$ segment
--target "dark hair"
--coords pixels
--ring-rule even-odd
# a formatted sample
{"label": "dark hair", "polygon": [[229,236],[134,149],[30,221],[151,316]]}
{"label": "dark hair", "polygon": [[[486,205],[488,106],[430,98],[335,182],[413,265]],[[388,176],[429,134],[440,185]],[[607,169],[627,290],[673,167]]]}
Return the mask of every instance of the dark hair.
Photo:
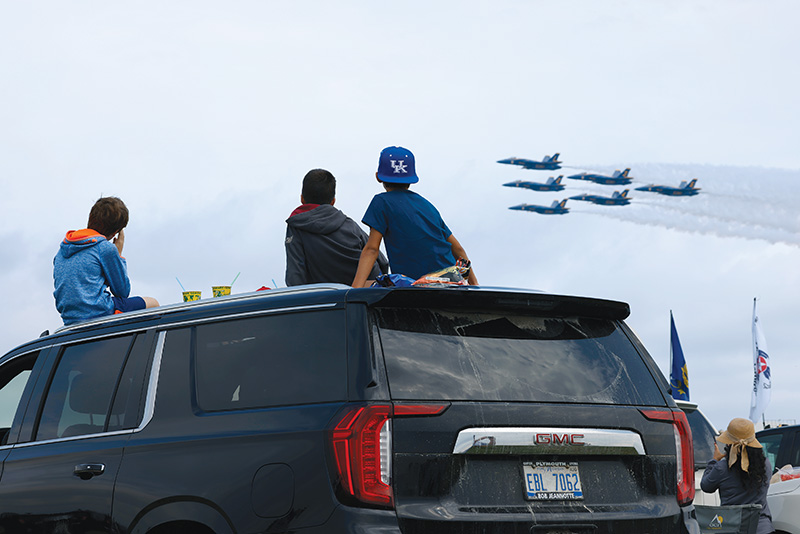
{"label": "dark hair", "polygon": [[[766,458],[762,448],[747,447],[748,458],[749,462],[748,471],[741,470],[741,454],[730,468],[737,472],[744,487],[749,490],[756,490],[761,487],[768,484],[771,473],[766,473]],[[725,457],[729,457],[731,445],[726,445],[725,450]],[[726,458],[721,461],[727,461]]]}
{"label": "dark hair", "polygon": [[306,174],[303,180],[302,195],[305,203],[312,204],[330,204],[335,199],[335,191],[336,181],[334,176],[329,171],[322,169],[313,169]]}
{"label": "dark hair", "polygon": [[96,201],[91,209],[87,226],[88,228],[96,231],[107,238],[110,238],[128,225],[129,213],[127,208],[122,200],[116,197],[102,197]]}

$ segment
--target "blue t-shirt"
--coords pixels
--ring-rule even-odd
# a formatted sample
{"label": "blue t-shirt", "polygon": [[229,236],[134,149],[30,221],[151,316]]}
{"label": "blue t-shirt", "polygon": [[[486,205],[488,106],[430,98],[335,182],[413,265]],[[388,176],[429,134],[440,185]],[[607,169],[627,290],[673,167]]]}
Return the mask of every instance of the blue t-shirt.
{"label": "blue t-shirt", "polygon": [[372,200],[362,220],[366,224],[383,235],[390,266],[392,273],[405,275],[415,279],[455,264],[450,244],[447,240],[452,234],[436,208],[419,194],[409,190],[396,190],[378,194]]}

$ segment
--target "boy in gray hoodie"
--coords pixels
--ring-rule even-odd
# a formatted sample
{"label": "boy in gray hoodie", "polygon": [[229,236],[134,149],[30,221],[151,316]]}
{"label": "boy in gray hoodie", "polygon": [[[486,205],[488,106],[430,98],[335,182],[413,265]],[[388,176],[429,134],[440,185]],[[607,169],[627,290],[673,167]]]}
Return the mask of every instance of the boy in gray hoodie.
{"label": "boy in gray hoodie", "polygon": [[[359,225],[334,206],[336,179],[328,170],[314,169],[306,174],[303,180],[300,206],[294,210],[288,219],[285,243],[286,253],[286,274],[285,281],[287,286],[330,282],[350,285],[357,269],[361,252],[367,241],[367,235]],[[370,272],[370,280],[388,271],[388,261],[381,253]]]}

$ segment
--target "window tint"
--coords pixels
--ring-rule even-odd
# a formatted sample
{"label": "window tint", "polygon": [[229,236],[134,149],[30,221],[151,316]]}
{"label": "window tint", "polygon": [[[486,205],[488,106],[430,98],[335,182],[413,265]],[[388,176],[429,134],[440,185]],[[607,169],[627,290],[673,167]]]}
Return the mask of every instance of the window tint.
{"label": "window tint", "polygon": [[8,435],[32,370],[39,353],[37,352],[15,358],[5,363],[0,370],[0,446],[8,443]]}
{"label": "window tint", "polygon": [[198,404],[202,410],[211,411],[337,401],[346,399],[346,373],[345,316],[342,310],[332,310],[267,316],[202,325],[196,328],[196,387]]}
{"label": "window tint", "polygon": [[[104,432],[116,385],[119,381],[124,362],[129,350],[133,335],[84,343],[67,347],[63,351],[49,387],[35,439],[42,440]],[[113,414],[111,418],[118,422],[121,414]]]}
{"label": "window tint", "polygon": [[613,321],[581,317],[557,318],[419,309],[379,308],[376,312],[392,397],[396,399],[429,400],[537,401],[579,403],[605,403],[641,405],[661,405],[665,402],[653,377],[629,340]]}

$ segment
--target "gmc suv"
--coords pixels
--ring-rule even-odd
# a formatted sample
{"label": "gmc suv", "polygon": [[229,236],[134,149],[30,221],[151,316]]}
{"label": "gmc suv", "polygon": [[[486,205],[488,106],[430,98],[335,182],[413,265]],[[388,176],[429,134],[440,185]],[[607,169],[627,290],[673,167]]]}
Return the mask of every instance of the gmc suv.
{"label": "gmc suv", "polygon": [[625,322],[629,305],[613,301],[488,288],[352,288],[336,285],[316,285],[211,299],[122,314],[66,327],[19,347],[0,358],[0,532],[165,534],[322,533],[673,534],[693,524],[694,469],[691,434],[685,415],[669,397],[667,381]]}

